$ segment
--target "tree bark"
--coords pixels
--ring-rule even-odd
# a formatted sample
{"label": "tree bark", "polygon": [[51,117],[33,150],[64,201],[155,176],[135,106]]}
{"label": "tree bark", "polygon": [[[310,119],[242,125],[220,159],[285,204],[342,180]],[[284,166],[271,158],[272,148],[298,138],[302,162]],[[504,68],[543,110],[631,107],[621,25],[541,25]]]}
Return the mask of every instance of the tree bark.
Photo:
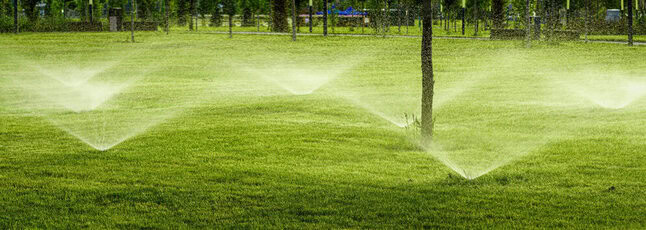
{"label": "tree bark", "polygon": [[398,12],[398,34],[401,34],[401,28],[402,24],[401,15],[401,8],[400,1],[402,0],[398,0],[397,8]]}
{"label": "tree bark", "polygon": [[13,4],[14,28],[14,33],[19,33],[18,16],[18,2],[17,0],[13,0]]}
{"label": "tree bark", "polygon": [[432,140],[433,132],[433,107],[434,85],[434,81],[432,57],[432,6],[431,1],[423,1],[422,7],[423,7],[422,13],[423,17],[423,27],[421,51],[422,87],[422,97],[421,120],[421,132],[422,140],[425,144]]}
{"label": "tree bark", "polygon": [[479,4],[477,0],[476,0],[474,6],[475,10],[474,8],[475,28],[474,36],[478,37],[479,27],[479,9],[478,4]]}
{"label": "tree bark", "polygon": [[132,0],[131,5],[131,40],[133,44],[135,42],[134,31],[134,22],[136,11],[135,7],[136,5],[136,0]]}
{"label": "tree bark", "polygon": [[462,35],[465,35],[465,30],[466,22],[465,18],[466,14],[466,8],[462,8],[461,12],[463,13],[461,13],[462,17],[461,15],[462,19],[461,17],[462,23]]}
{"label": "tree bark", "polygon": [[529,48],[531,47],[531,29],[530,10],[530,0],[526,0],[526,11],[525,9],[526,17],[526,47]]}
{"label": "tree bark", "polygon": [[190,17],[189,24],[189,30],[192,31],[194,30],[194,24],[193,26],[194,20],[193,22],[195,7],[195,0],[190,0],[189,13]]}
{"label": "tree bark", "polygon": [[589,4],[590,6],[589,1],[586,1],[584,2],[585,6],[585,41],[586,43],[590,41],[588,41],[589,27],[589,21],[590,17],[589,16],[590,13]]}
{"label": "tree bark", "polygon": [[328,24],[328,5],[327,0],[323,0],[324,7],[323,20],[323,32],[324,36],[327,36],[328,32],[327,30]]}
{"label": "tree bark", "polygon": [[633,4],[633,0],[627,0],[628,16],[628,39],[628,44],[629,46],[633,46],[633,10],[634,6]]}
{"label": "tree bark", "polygon": [[168,36],[169,33],[169,12],[170,0],[165,0],[165,30],[167,31],[165,31]]}
{"label": "tree bark", "polygon": [[295,41],[296,41],[296,26],[297,22],[296,15],[296,6],[297,8],[296,1],[294,0],[292,0],[292,40]]}
{"label": "tree bark", "polygon": [[287,18],[287,0],[272,0],[272,19],[273,31],[278,32],[282,32],[284,33],[289,32],[289,28]]}

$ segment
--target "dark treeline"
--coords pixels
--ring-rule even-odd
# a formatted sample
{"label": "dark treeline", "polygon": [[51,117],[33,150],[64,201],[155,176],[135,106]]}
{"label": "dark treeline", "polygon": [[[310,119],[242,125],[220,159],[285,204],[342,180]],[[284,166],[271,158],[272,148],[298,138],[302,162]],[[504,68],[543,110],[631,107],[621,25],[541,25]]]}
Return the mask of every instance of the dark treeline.
{"label": "dark treeline", "polygon": [[[192,30],[195,18],[199,18],[209,26],[228,26],[228,15],[236,15],[236,26],[259,26],[258,19],[262,18],[265,26],[271,26],[272,30],[284,32],[289,31],[288,20],[292,5],[292,0],[137,0],[136,5],[136,21],[158,22],[163,25],[165,21],[165,11],[169,9],[169,18],[171,25],[185,26]],[[524,27],[526,10],[526,0],[433,0],[431,6],[436,25],[440,24],[448,30],[451,24],[461,20],[464,15],[467,24],[483,28],[496,27]],[[622,16],[617,23],[607,23],[606,14],[607,9],[621,9],[621,0],[571,0],[567,10],[567,0],[530,0],[530,16],[540,16],[549,27],[562,27],[572,29],[582,29],[587,12],[591,22],[591,32],[601,34],[605,33],[610,34],[623,32],[627,15],[626,4],[621,12]],[[92,0],[92,6],[89,0],[20,0],[18,6],[20,23],[23,27],[39,23],[39,21],[89,21],[90,6],[94,19],[105,20],[110,8],[122,8],[123,16],[129,18],[131,10],[131,0]],[[412,25],[419,16],[423,0],[327,0],[331,14],[329,18],[332,27],[336,25],[335,12],[352,7],[360,11],[365,7],[371,18],[371,23],[388,23],[380,29],[390,30],[390,26]],[[0,31],[10,31],[13,24],[13,0],[0,0]],[[633,14],[637,33],[646,33],[646,0],[633,0],[635,9]],[[296,0],[296,14],[308,14],[309,0]],[[324,9],[325,0],[313,0],[312,8],[316,13]],[[586,2],[590,3],[589,11],[585,10]],[[379,12],[390,12],[390,14],[384,14]]]}

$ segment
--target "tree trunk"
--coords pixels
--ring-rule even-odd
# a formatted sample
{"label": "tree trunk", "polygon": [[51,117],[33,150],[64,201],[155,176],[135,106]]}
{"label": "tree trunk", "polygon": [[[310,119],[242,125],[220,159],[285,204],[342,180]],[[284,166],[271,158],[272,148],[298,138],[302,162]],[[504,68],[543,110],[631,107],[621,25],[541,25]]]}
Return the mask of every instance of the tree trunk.
{"label": "tree trunk", "polygon": [[165,0],[165,27],[166,33],[168,36],[169,32],[169,14],[170,0]]}
{"label": "tree trunk", "polygon": [[282,32],[284,33],[289,32],[289,27],[287,19],[287,0],[272,0],[272,9],[273,13],[272,15],[273,27],[273,31],[276,32]]}
{"label": "tree trunk", "polygon": [[232,38],[232,32],[233,20],[233,16],[235,15],[231,14],[228,14],[228,20],[229,34],[229,38]]}
{"label": "tree trunk", "polygon": [[474,9],[475,27],[475,29],[474,36],[478,37],[479,27],[479,9],[477,0],[476,1],[474,5],[475,9]]}
{"label": "tree trunk", "polygon": [[400,1],[402,0],[398,0],[397,8],[398,12],[398,34],[401,34],[401,28],[402,24],[401,15],[401,8]]}
{"label": "tree trunk", "polygon": [[590,4],[589,1],[586,1],[584,2],[585,6],[585,41],[586,43],[590,41],[588,41],[589,27],[589,21],[590,17],[589,16],[590,12],[589,5]]}
{"label": "tree trunk", "polygon": [[311,0],[310,0],[309,11],[310,27],[310,33],[312,33],[312,26],[314,22],[314,18],[312,16],[312,4]]}
{"label": "tree trunk", "polygon": [[297,8],[296,1],[294,0],[292,0],[292,40],[295,41],[296,41],[296,26],[297,22],[296,15],[296,6]]}
{"label": "tree trunk", "polygon": [[627,0],[628,14],[628,37],[628,44],[629,46],[633,46],[633,10],[634,6],[633,4],[633,0]]}
{"label": "tree trunk", "polygon": [[531,30],[530,11],[530,0],[526,0],[526,12],[525,10],[526,16],[526,47],[529,48],[531,47]]}
{"label": "tree trunk", "polygon": [[195,9],[195,0],[190,0],[189,13],[190,17],[189,24],[189,30],[192,31],[194,30],[193,26],[194,20],[193,21]]}
{"label": "tree trunk", "polygon": [[466,35],[465,34],[466,19],[465,21],[466,14],[466,8],[462,8],[462,35]]}
{"label": "tree trunk", "polygon": [[13,0],[13,5],[14,23],[14,33],[18,34],[17,33],[19,32],[18,17],[18,2],[17,0]]}
{"label": "tree trunk", "polygon": [[134,31],[134,22],[136,11],[135,6],[136,8],[136,0],[132,0],[131,5],[131,40],[133,44],[135,42]]}
{"label": "tree trunk", "polygon": [[432,52],[432,6],[431,1],[423,1],[423,31],[422,36],[421,57],[422,63],[421,67],[422,71],[422,97],[421,120],[421,132],[422,140],[425,144],[432,140],[433,132],[433,113],[434,79],[433,73]]}
{"label": "tree trunk", "polygon": [[327,32],[328,22],[328,5],[327,0],[323,0],[324,7],[323,20],[323,32],[324,36],[327,36],[328,30]]}
{"label": "tree trunk", "polygon": [[556,28],[556,27],[558,20],[556,8],[556,2],[555,0],[551,0],[550,3],[549,12],[550,10],[550,18],[549,35],[549,39],[547,40],[551,40],[553,39],[554,31]]}

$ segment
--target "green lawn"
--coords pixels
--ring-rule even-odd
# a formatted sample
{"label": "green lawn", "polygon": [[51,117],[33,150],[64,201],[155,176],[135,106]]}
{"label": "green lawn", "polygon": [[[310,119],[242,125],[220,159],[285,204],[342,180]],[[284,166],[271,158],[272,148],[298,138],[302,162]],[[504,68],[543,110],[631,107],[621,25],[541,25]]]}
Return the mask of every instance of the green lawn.
{"label": "green lawn", "polygon": [[646,128],[644,124],[646,77],[645,47],[629,47],[617,44],[537,43],[530,49],[516,41],[434,40],[434,64],[436,81],[434,145],[418,146],[416,125],[406,125],[419,115],[421,79],[419,38],[327,37],[300,37],[293,43],[288,36],[227,35],[171,33],[137,33],[137,43],[128,43],[129,33],[63,33],[0,35],[0,177],[0,228],[460,228],[645,228],[646,184]]}

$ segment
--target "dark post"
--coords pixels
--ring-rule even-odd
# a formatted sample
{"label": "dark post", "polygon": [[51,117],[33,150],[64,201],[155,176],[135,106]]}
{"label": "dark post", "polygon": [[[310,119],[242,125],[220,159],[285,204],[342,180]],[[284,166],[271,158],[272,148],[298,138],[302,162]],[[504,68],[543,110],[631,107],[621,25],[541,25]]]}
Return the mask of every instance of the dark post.
{"label": "dark post", "polygon": [[292,40],[295,41],[296,41],[296,25],[297,21],[296,16],[296,4],[295,0],[292,0]]}
{"label": "dark post", "polygon": [[328,7],[327,0],[323,0],[324,7],[323,20],[323,32],[324,36],[327,36],[327,27],[328,21],[327,23],[328,17]]}
{"label": "dark post", "polygon": [[633,46],[633,9],[634,5],[633,4],[633,0],[627,0],[628,10],[628,44],[629,46]]}
{"label": "dark post", "polygon": [[398,0],[397,6],[398,16],[398,34],[401,34],[401,28],[402,24],[401,15],[401,0]]}
{"label": "dark post", "polygon": [[13,4],[14,22],[14,32],[17,34],[19,32],[18,19],[18,4],[17,0],[13,0]]}
{"label": "dark post", "polygon": [[465,21],[466,9],[464,5],[463,6],[461,15],[462,19],[461,17],[462,21],[462,35],[465,35]]}
{"label": "dark post", "polygon": [[588,29],[589,21],[589,1],[586,1],[584,2],[585,6],[585,40],[586,44],[588,42],[588,38],[589,28]]}
{"label": "dark post", "polygon": [[311,34],[313,31],[313,13],[312,0],[310,0],[309,3],[309,30]]}
{"label": "dark post", "polygon": [[167,36],[169,33],[169,7],[170,3],[169,5],[170,0],[165,0],[165,19],[166,24],[165,26]]}
{"label": "dark post", "polygon": [[134,20],[136,11],[135,8],[136,3],[134,2],[137,0],[132,0],[131,3],[131,40],[134,44],[135,40],[134,33]]}
{"label": "dark post", "polygon": [[92,22],[93,22],[93,0],[89,0],[89,21]]}
{"label": "dark post", "polygon": [[474,7],[475,29],[474,36],[478,37],[479,27],[479,11],[478,2],[476,1],[474,5]]}
{"label": "dark post", "polygon": [[526,0],[526,12],[525,10],[526,16],[526,47],[529,48],[531,47],[531,29],[530,10],[530,0]]}
{"label": "dark post", "polygon": [[422,5],[423,9],[423,22],[422,44],[421,48],[422,90],[421,126],[421,134],[423,143],[427,144],[432,140],[433,132],[433,119],[432,114],[433,108],[434,86],[433,66],[432,59],[432,34],[433,36],[432,27],[432,6],[431,1],[423,1]]}
{"label": "dark post", "polygon": [[194,10],[195,26],[195,31],[198,31],[199,17],[199,13],[198,15],[197,9],[199,6],[199,0],[195,0],[195,5],[197,6],[194,6]]}

